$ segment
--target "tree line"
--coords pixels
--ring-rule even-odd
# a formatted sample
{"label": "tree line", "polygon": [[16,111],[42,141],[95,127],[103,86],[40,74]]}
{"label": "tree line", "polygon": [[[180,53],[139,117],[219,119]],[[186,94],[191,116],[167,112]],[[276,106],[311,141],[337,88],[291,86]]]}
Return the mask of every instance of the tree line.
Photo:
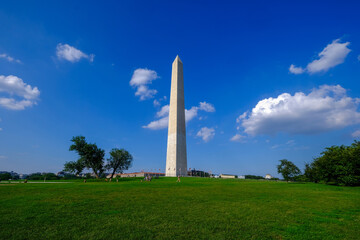
{"label": "tree line", "polygon": [[323,183],[350,186],[356,186],[360,185],[360,141],[355,141],[349,146],[343,146],[345,145],[328,147],[322,152],[320,157],[316,158],[310,163],[306,163],[303,175],[301,171],[294,163],[285,159],[281,160],[279,165],[277,165],[278,173],[282,174],[285,181],[307,181],[316,183],[323,182]]}
{"label": "tree line", "polygon": [[100,178],[104,174],[105,170],[111,171],[111,180],[116,173],[121,173],[125,170],[127,170],[131,167],[133,159],[132,155],[126,150],[122,149],[114,148],[109,152],[110,156],[105,164],[105,151],[97,146],[95,143],[88,143],[84,136],[77,136],[70,139],[73,143],[68,150],[77,152],[80,158],[76,161],[70,161],[65,163],[63,171],[73,173],[78,176],[84,169],[92,170],[96,178]]}

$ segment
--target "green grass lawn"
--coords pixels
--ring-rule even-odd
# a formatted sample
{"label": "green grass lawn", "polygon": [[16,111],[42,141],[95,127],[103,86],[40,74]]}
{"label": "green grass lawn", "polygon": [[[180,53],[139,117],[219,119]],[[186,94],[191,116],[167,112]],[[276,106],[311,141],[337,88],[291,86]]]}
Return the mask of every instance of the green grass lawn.
{"label": "green grass lawn", "polygon": [[136,179],[117,182],[75,182],[64,184],[0,184],[0,239],[166,239],[360,239],[360,188],[342,187],[317,184],[301,184],[280,182],[190,178],[182,178],[182,183],[176,183],[176,178],[160,178],[147,183]]}

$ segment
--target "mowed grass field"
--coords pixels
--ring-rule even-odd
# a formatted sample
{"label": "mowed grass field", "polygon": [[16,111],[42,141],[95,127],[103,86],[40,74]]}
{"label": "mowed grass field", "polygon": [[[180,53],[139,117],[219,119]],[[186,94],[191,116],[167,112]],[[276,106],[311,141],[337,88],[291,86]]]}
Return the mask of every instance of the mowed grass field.
{"label": "mowed grass field", "polygon": [[140,179],[128,179],[118,182],[81,182],[49,184],[0,184],[0,239],[166,239],[360,239],[360,188],[342,187],[308,183],[302,184],[280,182],[193,178],[182,178],[181,183],[176,183],[176,178],[161,178],[148,182],[140,182]]}

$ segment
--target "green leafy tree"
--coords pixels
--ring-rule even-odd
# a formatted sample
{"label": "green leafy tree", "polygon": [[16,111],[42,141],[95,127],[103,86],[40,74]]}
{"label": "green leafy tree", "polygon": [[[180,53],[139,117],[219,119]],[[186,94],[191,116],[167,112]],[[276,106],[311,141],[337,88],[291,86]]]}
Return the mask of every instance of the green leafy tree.
{"label": "green leafy tree", "polygon": [[343,185],[350,186],[360,185],[360,142],[356,141],[350,146],[343,146],[345,145],[328,147],[325,151],[321,153],[322,155],[314,160],[311,164],[306,165],[305,174],[310,181],[317,182],[322,181],[326,183],[334,183],[339,185]]}
{"label": "green leafy tree", "polygon": [[92,169],[97,179],[98,178],[99,178],[104,171],[104,158],[105,152],[102,148],[98,148],[96,144],[91,144],[87,143],[85,137],[81,136],[77,136],[72,138],[73,143],[70,147],[69,151],[75,151],[79,154],[80,158],[76,161],[81,162],[82,162],[87,169]]}
{"label": "green leafy tree", "polygon": [[245,175],[245,179],[263,179],[265,178],[261,176],[251,175]]}
{"label": "green leafy tree", "polygon": [[292,162],[287,160],[288,159],[282,159],[284,160],[280,160],[280,164],[278,165],[277,166],[278,173],[282,174],[283,177],[285,181],[294,180],[296,176],[297,176],[302,173],[301,172],[299,168],[293,163]]}
{"label": "green leafy tree", "polygon": [[110,157],[106,166],[106,168],[110,170],[112,169],[111,177],[110,178],[112,179],[115,173],[121,173],[125,170],[128,170],[132,163],[133,158],[131,154],[126,150],[124,149],[119,149],[115,148],[110,151]]}
{"label": "green leafy tree", "polygon": [[47,179],[45,180],[57,180],[61,178],[56,175],[57,174],[51,173],[45,173],[44,172],[43,177]]}
{"label": "green leafy tree", "polygon": [[40,173],[33,173],[29,175],[28,178],[30,180],[43,180],[44,178],[44,176]]}
{"label": "green leafy tree", "polygon": [[12,179],[12,177],[10,173],[1,173],[0,176],[0,180],[7,180]]}
{"label": "green leafy tree", "polygon": [[74,173],[75,175],[79,175],[83,170],[85,167],[84,161],[81,160],[83,159],[78,159],[80,160],[67,162],[64,164],[64,168],[63,171],[71,173]]}
{"label": "green leafy tree", "polygon": [[293,180],[297,182],[308,182],[309,181],[307,177],[306,178],[305,174],[300,174],[296,176],[295,176]]}
{"label": "green leafy tree", "polygon": [[307,181],[313,182],[315,183],[319,183],[321,179],[320,174],[319,176],[319,171],[318,166],[317,166],[313,163],[306,163],[305,165],[304,176],[306,177]]}

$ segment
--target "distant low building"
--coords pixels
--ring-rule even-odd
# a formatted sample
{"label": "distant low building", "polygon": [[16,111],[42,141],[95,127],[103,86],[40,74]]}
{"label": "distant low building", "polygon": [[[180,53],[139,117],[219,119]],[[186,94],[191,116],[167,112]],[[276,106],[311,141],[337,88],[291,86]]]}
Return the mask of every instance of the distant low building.
{"label": "distant low building", "polygon": [[30,175],[26,174],[19,174],[19,178],[21,179],[25,179]]}
{"label": "distant low building", "polygon": [[270,174],[266,174],[265,179],[268,179],[269,180],[273,178]]}
{"label": "distant low building", "polygon": [[220,174],[220,178],[225,178],[223,179],[227,178],[225,179],[230,178],[236,178],[237,176],[236,175],[228,174]]}
{"label": "distant low building", "polygon": [[238,179],[245,179],[245,176],[244,175],[240,175],[239,177],[238,175]]}
{"label": "distant low building", "polygon": [[[118,174],[114,174],[113,178],[120,177],[122,178],[127,177],[144,177],[149,176],[154,177],[165,176],[165,173],[149,172],[136,172],[132,173],[126,173]],[[112,177],[111,176],[111,174],[109,174],[105,177],[108,178]]]}

